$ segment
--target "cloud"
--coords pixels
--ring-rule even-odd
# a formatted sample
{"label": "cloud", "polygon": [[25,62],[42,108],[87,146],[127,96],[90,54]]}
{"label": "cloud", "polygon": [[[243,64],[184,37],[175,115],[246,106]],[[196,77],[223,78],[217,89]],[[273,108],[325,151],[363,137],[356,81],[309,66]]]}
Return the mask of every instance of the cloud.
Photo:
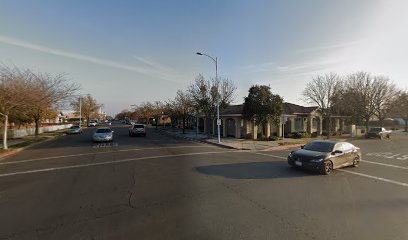
{"label": "cloud", "polygon": [[155,69],[165,72],[172,73],[174,74],[175,72],[175,70],[167,66],[165,66],[163,65],[146,58],[135,55],[133,55],[131,56],[140,62],[141,62]]}
{"label": "cloud", "polygon": [[252,64],[247,66],[244,66],[243,69],[248,72],[252,73],[267,72],[271,71],[276,70],[276,63],[274,62],[267,62],[257,65]]}
{"label": "cloud", "polygon": [[296,51],[296,53],[300,54],[307,53],[315,52],[330,51],[347,48],[362,44],[363,42],[364,44],[365,40],[361,39],[359,40],[358,40],[347,42],[330,45],[314,47],[306,48]]}
{"label": "cloud", "polygon": [[21,40],[13,38],[6,36],[0,35],[0,43],[16,46],[54,55],[83,61],[115,68],[134,72],[159,78],[163,80],[174,82],[168,78],[168,72],[163,72],[162,69],[155,69],[143,67],[135,66],[128,65],[105,59],[98,58],[81,54],[70,52],[65,51],[44,46],[31,43]]}

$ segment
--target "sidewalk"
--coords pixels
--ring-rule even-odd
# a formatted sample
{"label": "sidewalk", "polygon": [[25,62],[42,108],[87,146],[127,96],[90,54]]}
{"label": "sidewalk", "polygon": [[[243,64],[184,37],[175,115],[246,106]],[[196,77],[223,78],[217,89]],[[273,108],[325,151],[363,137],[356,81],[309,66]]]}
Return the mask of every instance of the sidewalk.
{"label": "sidewalk", "polygon": [[64,135],[65,131],[66,130],[58,130],[58,131],[42,133],[39,136],[31,135],[20,138],[12,139],[8,139],[7,144],[9,149],[4,151],[3,147],[3,143],[2,139],[0,139],[1,143],[0,144],[0,159],[4,158],[20,151],[28,147],[44,141],[50,140],[62,135]]}
{"label": "sidewalk", "polygon": [[230,138],[221,138],[221,144],[218,143],[218,139],[215,137],[209,137],[206,134],[198,133],[194,130],[185,130],[185,134],[182,133],[182,129],[168,127],[166,128],[158,128],[158,130],[166,134],[186,139],[193,141],[197,141],[211,144],[216,145],[222,147],[230,148],[242,150],[272,150],[285,149],[293,147],[298,147],[304,144],[311,139],[290,139],[288,138],[275,141],[258,141],[242,139]]}

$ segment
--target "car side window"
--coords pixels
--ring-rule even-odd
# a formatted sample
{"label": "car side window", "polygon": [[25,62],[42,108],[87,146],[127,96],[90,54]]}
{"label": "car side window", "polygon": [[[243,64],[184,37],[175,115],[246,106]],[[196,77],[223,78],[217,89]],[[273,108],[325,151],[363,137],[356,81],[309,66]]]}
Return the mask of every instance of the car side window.
{"label": "car side window", "polygon": [[332,150],[337,151],[338,150],[343,152],[344,150],[343,143],[338,143],[334,146],[336,147]]}
{"label": "car side window", "polygon": [[348,143],[344,143],[342,144],[343,146],[344,152],[351,152],[353,150],[354,146],[352,144]]}

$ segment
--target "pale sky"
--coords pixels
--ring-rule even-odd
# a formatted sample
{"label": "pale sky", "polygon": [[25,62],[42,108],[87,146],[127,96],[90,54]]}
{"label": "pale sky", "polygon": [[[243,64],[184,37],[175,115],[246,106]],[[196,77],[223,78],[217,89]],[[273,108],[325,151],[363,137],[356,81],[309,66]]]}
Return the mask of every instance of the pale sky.
{"label": "pale sky", "polygon": [[0,0],[0,62],[7,65],[14,65],[52,73],[68,73],[70,78],[81,85],[83,94],[90,93],[105,106],[104,110],[113,115],[126,108],[144,101],[165,100],[174,97],[177,90],[186,88],[200,72],[208,79],[215,76],[215,67],[210,59],[194,54],[199,51],[219,58],[219,76],[231,78],[238,87],[236,103],[242,103],[249,87],[254,84],[270,85],[273,92],[282,96],[285,101],[305,105],[301,98],[301,93],[307,83],[317,74],[333,71],[344,74],[362,70],[387,76],[400,88],[408,90],[408,0],[376,0],[342,1],[335,0],[243,1],[176,1],[58,1]]}

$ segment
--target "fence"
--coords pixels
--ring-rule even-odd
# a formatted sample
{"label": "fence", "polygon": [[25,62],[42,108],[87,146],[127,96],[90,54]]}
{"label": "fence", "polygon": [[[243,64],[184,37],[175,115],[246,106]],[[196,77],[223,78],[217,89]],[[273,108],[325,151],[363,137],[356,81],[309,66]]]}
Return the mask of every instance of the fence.
{"label": "fence", "polygon": [[[35,133],[35,128],[25,128],[21,129],[13,129],[8,131],[8,138],[14,139],[12,138],[18,138],[30,135],[34,135]],[[50,132],[59,130],[64,129],[70,128],[73,125],[71,124],[66,124],[62,125],[58,125],[48,126],[44,126],[39,128],[39,133]]]}

